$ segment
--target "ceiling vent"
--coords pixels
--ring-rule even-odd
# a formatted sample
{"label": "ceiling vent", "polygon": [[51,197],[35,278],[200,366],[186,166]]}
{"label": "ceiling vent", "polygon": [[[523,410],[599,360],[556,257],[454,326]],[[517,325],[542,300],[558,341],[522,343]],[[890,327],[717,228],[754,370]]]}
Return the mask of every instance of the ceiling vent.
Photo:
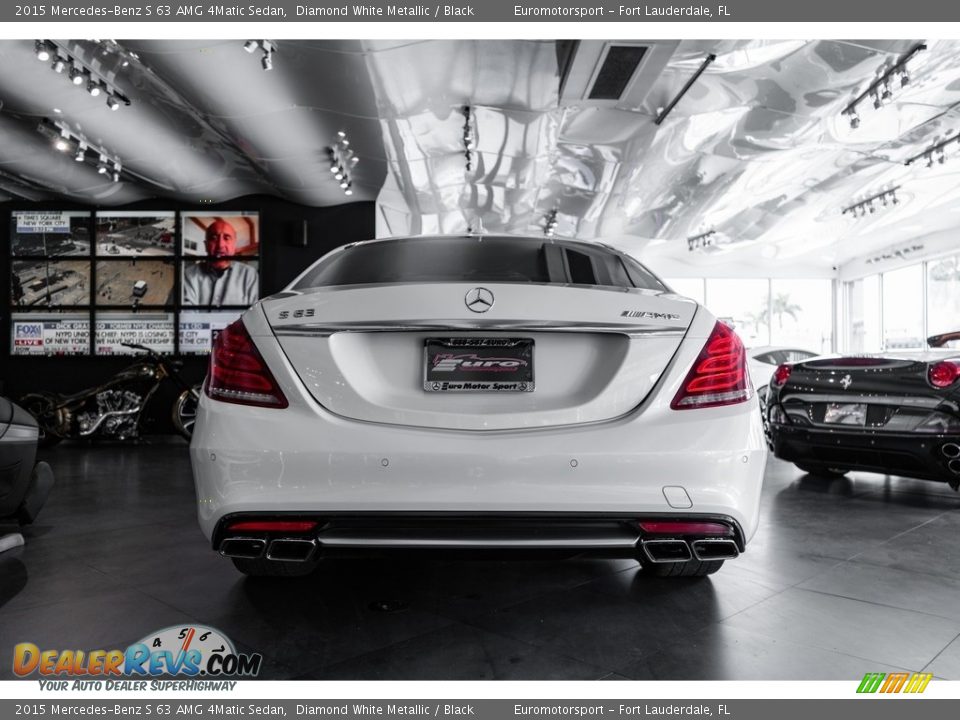
{"label": "ceiling vent", "polygon": [[596,41],[582,40],[573,47],[567,47],[567,54],[572,50],[572,58],[561,64],[561,103],[637,107],[641,104],[672,55],[680,41]]}
{"label": "ceiling vent", "polygon": [[647,51],[647,46],[639,45],[609,45],[604,58],[589,90],[588,99],[593,100],[619,100],[628,87]]}

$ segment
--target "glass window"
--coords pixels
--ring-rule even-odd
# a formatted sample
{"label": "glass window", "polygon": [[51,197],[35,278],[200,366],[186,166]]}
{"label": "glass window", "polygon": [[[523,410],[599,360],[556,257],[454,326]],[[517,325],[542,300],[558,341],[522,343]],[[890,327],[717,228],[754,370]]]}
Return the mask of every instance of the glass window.
{"label": "glass window", "polygon": [[847,304],[847,324],[846,351],[850,353],[860,353],[877,352],[881,350],[880,318],[880,284],[879,275],[874,275],[845,284]]}
{"label": "glass window", "polygon": [[883,274],[883,346],[884,350],[914,348],[922,348],[926,346],[923,325],[923,266],[919,264]]}
{"label": "glass window", "polygon": [[715,279],[707,278],[706,283],[706,306],[713,314],[733,327],[746,345],[750,347],[770,344],[770,332],[767,308],[769,297],[769,281],[765,279]]}
{"label": "glass window", "polygon": [[312,268],[296,285],[296,289],[332,286],[413,282],[523,282],[597,285],[623,287],[641,287],[659,290],[663,287],[654,276],[639,266],[628,276],[619,255],[595,244],[525,240],[512,237],[484,236],[480,237],[419,237],[359,244],[345,248]]}
{"label": "glass window", "polygon": [[927,333],[933,335],[960,330],[960,255],[927,262]]}
{"label": "glass window", "polygon": [[819,354],[830,352],[832,347],[832,281],[828,279],[801,279],[793,280],[773,279],[771,287],[771,307],[770,328],[772,345],[806,350]]}

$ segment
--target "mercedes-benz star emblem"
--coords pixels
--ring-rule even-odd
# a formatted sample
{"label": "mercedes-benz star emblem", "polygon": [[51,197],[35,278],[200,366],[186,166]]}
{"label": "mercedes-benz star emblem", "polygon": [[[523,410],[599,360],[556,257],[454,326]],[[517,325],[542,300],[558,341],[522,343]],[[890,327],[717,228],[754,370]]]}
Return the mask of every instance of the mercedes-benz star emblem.
{"label": "mercedes-benz star emblem", "polygon": [[476,313],[483,313],[489,310],[493,306],[495,301],[493,293],[489,290],[483,287],[477,287],[468,291],[465,297],[465,303],[468,309]]}

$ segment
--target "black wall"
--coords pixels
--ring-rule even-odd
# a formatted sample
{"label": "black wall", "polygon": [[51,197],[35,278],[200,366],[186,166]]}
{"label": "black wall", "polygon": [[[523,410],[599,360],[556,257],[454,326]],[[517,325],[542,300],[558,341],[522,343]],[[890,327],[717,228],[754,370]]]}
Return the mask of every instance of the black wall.
{"label": "black wall", "polygon": [[[11,356],[10,213],[15,210],[172,210],[213,212],[239,210],[260,212],[260,252],[261,298],[280,290],[311,263],[333,248],[351,242],[373,238],[375,232],[374,203],[358,202],[327,208],[306,207],[268,196],[247,196],[224,203],[208,206],[186,205],[163,201],[152,201],[111,208],[65,203],[0,203],[0,285],[2,289],[2,307],[3,333],[0,339],[0,394],[15,399],[26,393],[38,391],[74,392],[99,384],[135,360],[130,357],[39,357]],[[170,411],[175,395],[172,384],[165,383],[152,400],[144,422],[145,432],[171,432]],[[206,371],[206,357],[183,356],[183,378],[191,383],[201,381]]]}

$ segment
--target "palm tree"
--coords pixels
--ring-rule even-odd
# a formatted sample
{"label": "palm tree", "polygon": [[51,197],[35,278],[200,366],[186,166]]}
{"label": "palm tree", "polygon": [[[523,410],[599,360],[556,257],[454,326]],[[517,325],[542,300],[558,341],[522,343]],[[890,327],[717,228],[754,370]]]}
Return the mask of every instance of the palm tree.
{"label": "palm tree", "polygon": [[783,315],[789,315],[795,322],[798,318],[798,313],[802,311],[802,307],[796,304],[790,303],[790,298],[788,293],[778,293],[773,297],[772,308],[772,314],[777,317],[779,329],[783,328]]}

